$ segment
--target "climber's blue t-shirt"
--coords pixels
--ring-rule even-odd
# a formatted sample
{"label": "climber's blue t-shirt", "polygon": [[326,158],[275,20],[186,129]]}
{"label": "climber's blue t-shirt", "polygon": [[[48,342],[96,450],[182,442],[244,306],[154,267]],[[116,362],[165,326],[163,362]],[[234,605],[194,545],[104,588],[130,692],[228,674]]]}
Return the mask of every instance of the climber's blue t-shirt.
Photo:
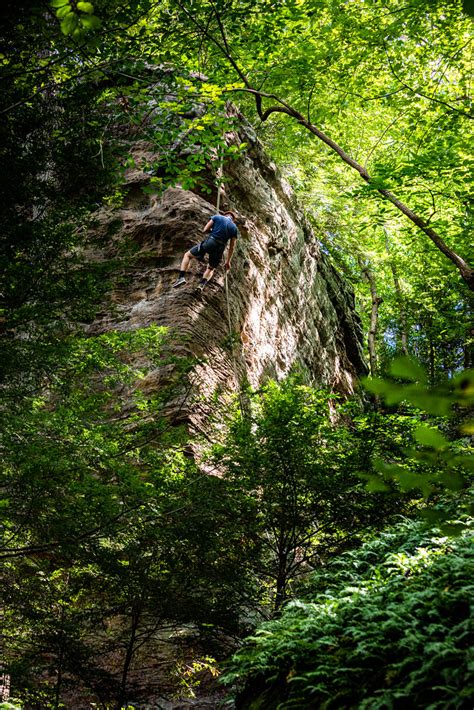
{"label": "climber's blue t-shirt", "polygon": [[211,236],[225,243],[232,238],[236,238],[238,233],[237,227],[232,220],[228,217],[220,215],[214,215],[211,219],[213,223],[211,231]]}

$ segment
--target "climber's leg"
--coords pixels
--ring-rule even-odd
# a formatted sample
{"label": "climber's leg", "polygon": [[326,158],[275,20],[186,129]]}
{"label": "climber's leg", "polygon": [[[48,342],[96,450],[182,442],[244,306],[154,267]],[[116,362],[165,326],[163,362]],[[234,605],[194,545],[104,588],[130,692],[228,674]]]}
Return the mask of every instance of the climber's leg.
{"label": "climber's leg", "polygon": [[201,279],[199,284],[197,288],[201,292],[211,279],[214,273],[215,269],[208,266]]}
{"label": "climber's leg", "polygon": [[198,289],[202,290],[212,277],[215,269],[220,264],[225,248],[225,244],[219,242],[211,237],[209,237],[197,245],[193,246],[190,250],[186,252],[182,260],[180,270],[179,276],[173,286],[175,288],[187,282],[185,276],[188,270],[192,258],[196,258],[199,261],[203,261],[206,252],[209,257],[209,264],[201,279]]}
{"label": "climber's leg", "polygon": [[221,244],[215,241],[210,246],[208,250],[209,258],[209,264],[201,279],[198,289],[202,291],[207,284],[212,279],[215,270],[221,262],[225,248],[225,244]]}
{"label": "climber's leg", "polygon": [[193,248],[193,250],[197,250],[197,254],[192,252],[192,250],[188,250],[184,255],[180,267],[180,271],[178,279],[173,283],[173,288],[176,288],[187,282],[185,276],[189,268],[192,257],[198,258],[198,260],[202,261],[203,257],[200,253],[201,244]]}
{"label": "climber's leg", "polygon": [[188,271],[192,256],[189,250],[184,255],[181,263],[180,270],[180,274]]}

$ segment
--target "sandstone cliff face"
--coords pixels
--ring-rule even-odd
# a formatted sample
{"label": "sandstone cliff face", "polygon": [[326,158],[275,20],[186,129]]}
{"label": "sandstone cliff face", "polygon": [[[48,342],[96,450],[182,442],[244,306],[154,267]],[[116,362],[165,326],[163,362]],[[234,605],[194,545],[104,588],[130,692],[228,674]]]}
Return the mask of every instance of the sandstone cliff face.
{"label": "sandstone cliff face", "polygon": [[[362,352],[360,323],[354,309],[353,293],[322,251],[289,186],[278,174],[276,167],[268,158],[250,127],[244,126],[238,135],[227,135],[228,142],[248,143],[245,155],[224,165],[225,184],[220,207],[235,209],[244,220],[228,279],[228,304],[222,265],[201,298],[194,291],[203,267],[194,261],[186,285],[175,290],[171,286],[177,275],[183,253],[202,238],[202,227],[216,211],[215,206],[199,195],[177,188],[169,188],[160,196],[148,196],[142,192],[150,177],[139,169],[130,170],[126,178],[128,194],[123,210],[103,210],[98,216],[103,234],[114,233],[114,240],[131,239],[139,247],[132,267],[123,275],[121,287],[112,294],[114,308],[103,314],[90,328],[90,332],[103,332],[110,329],[127,330],[154,324],[167,326],[179,339],[178,352],[196,357],[198,361],[190,376],[195,396],[186,401],[181,413],[194,429],[201,430],[213,395],[218,391],[236,391],[245,377],[255,387],[268,377],[281,378],[295,365],[302,366],[312,383],[325,385],[345,394],[353,392],[355,377],[366,370]],[[159,376],[148,377],[144,387],[154,389]],[[146,156],[147,146],[137,146],[137,161]],[[229,346],[229,313],[235,347]]]}

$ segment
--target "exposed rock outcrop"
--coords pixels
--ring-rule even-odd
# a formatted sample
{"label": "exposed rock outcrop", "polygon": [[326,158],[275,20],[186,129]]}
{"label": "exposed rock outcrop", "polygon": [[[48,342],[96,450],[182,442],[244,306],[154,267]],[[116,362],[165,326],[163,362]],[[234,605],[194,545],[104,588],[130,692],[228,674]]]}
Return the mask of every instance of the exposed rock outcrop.
{"label": "exposed rock outcrop", "polygon": [[[215,206],[197,194],[177,188],[169,188],[160,196],[144,194],[141,188],[149,182],[149,175],[136,168],[127,173],[128,196],[122,209],[102,211],[98,216],[103,234],[114,233],[114,240],[131,239],[139,247],[133,265],[125,274],[124,285],[113,293],[114,309],[102,315],[90,328],[91,333],[111,329],[127,330],[154,324],[166,326],[181,337],[179,350],[198,359],[191,376],[197,397],[183,408],[183,415],[196,429],[201,429],[209,401],[217,390],[236,390],[244,377],[255,387],[269,376],[281,378],[295,365],[301,366],[311,381],[347,394],[353,391],[356,376],[366,371],[362,351],[360,322],[355,310],[352,290],[338,273],[320,247],[288,184],[281,178],[250,127],[244,124],[239,135],[227,135],[228,142],[247,143],[246,153],[224,165],[225,185],[221,207],[236,209],[244,220],[228,281],[228,306],[222,266],[202,298],[197,298],[194,289],[196,276],[203,268],[195,262],[186,285],[176,290],[172,289],[183,253],[202,238],[202,228],[215,211]],[[229,345],[228,314],[237,342],[232,349]],[[148,146],[137,146],[137,163],[146,158]],[[151,376],[145,386],[153,389],[157,383]]]}

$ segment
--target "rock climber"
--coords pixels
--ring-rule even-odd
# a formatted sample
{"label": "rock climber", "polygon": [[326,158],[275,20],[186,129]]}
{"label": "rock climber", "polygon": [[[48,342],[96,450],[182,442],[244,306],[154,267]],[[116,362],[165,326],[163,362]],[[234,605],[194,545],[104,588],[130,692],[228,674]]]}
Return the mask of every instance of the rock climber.
{"label": "rock climber", "polygon": [[215,215],[208,221],[203,230],[204,233],[211,233],[205,239],[185,253],[181,263],[179,276],[172,287],[176,288],[187,282],[185,276],[190,266],[191,258],[195,258],[199,261],[203,261],[205,254],[208,254],[208,264],[197,288],[201,292],[211,279],[215,269],[221,262],[227,243],[230,243],[225,264],[226,272],[230,269],[232,255],[234,250],[238,231],[236,224],[237,219],[235,214],[231,211],[227,211],[222,215]]}

